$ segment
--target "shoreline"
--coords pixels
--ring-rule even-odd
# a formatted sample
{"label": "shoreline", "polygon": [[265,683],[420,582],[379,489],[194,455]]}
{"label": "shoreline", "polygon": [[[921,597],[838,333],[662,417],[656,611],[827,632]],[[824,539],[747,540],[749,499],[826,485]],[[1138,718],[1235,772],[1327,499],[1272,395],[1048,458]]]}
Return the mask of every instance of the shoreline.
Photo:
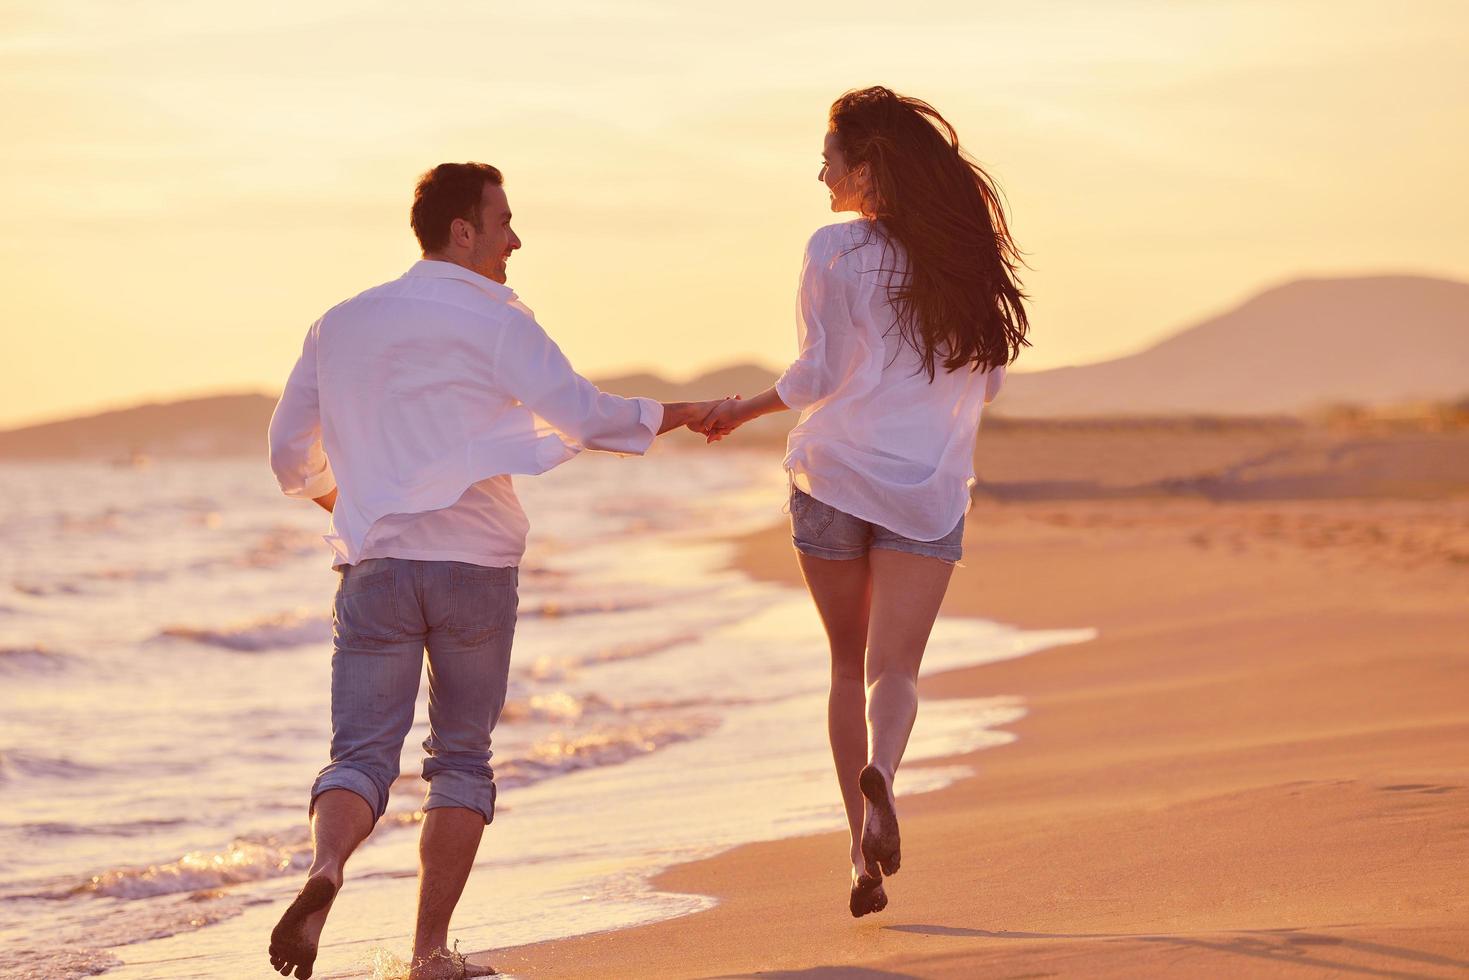
{"label": "shoreline", "polygon": [[[821,977],[874,969],[886,976],[966,976],[1060,972],[1113,977],[1165,973],[1386,971],[1393,976],[1449,976],[1469,968],[1469,891],[1458,879],[1469,849],[1454,820],[1469,795],[1469,767],[1457,756],[1469,733],[1466,660],[1469,502],[1324,501],[1219,505],[1193,500],[976,505],[944,615],[976,615],[1029,628],[1097,627],[1096,640],[924,679],[923,698],[1019,695],[1028,714],[1010,727],[1016,742],[938,762],[968,766],[977,773],[940,791],[902,799],[906,867],[889,883],[889,910],[857,921],[847,916],[844,832],[752,844],[660,873],[652,888],[715,896],[710,910],[635,928],[479,954],[472,959],[518,976],[742,976],[771,969]],[[776,528],[739,540],[735,567],[755,577],[800,586],[785,530]]]}

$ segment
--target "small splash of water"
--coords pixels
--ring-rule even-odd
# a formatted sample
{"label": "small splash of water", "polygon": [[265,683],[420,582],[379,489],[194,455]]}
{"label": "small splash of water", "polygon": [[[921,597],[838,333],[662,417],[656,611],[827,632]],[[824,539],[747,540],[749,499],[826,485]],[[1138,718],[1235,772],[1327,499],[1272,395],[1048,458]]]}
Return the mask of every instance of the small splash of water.
{"label": "small splash of water", "polygon": [[369,952],[363,965],[370,980],[407,980],[411,967],[408,960],[382,947],[374,947]]}
{"label": "small splash of water", "polygon": [[[364,958],[362,967],[368,980],[408,980],[413,965],[410,961],[382,947],[372,947]],[[492,969],[471,963],[466,955],[460,950],[458,941],[455,941],[449,955],[457,969],[455,976],[472,977],[503,976]]]}

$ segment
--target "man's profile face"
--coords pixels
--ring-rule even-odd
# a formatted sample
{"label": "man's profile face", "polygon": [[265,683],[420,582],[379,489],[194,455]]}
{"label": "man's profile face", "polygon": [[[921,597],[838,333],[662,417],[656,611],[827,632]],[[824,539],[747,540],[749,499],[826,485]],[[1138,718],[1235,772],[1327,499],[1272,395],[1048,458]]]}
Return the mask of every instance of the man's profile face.
{"label": "man's profile face", "polygon": [[511,212],[504,188],[487,183],[483,188],[480,211],[480,228],[472,233],[468,266],[474,271],[503,285],[507,277],[507,262],[511,252],[521,247],[521,241],[511,227]]}

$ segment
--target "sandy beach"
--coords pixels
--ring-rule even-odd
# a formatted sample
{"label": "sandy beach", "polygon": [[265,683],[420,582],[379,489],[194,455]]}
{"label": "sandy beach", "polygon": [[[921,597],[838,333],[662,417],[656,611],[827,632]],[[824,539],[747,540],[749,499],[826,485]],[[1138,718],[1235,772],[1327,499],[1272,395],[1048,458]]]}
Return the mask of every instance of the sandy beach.
{"label": "sandy beach", "polygon": [[[1469,755],[1469,499],[1446,499],[1307,500],[1219,503],[1187,498],[976,503],[945,612],[1037,628],[1096,627],[1097,640],[933,678],[922,686],[924,698],[1014,694],[1028,708],[1013,744],[960,758],[976,775],[944,790],[903,800],[904,866],[888,885],[890,908],[858,921],[847,916],[844,833],[751,845],[662,874],[657,888],[717,896],[714,909],[652,926],[475,956],[524,977],[733,977],[1345,976],[1449,977],[1469,972]],[[785,530],[777,527],[739,542],[737,567],[766,580],[800,583]]]}

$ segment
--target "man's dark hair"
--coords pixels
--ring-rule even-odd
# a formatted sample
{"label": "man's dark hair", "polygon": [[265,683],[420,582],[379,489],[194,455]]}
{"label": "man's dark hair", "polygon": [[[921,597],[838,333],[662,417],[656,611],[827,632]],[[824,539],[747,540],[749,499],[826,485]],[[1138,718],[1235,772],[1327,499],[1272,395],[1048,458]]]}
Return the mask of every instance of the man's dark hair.
{"label": "man's dark hair", "polygon": [[411,213],[411,225],[424,253],[436,251],[448,245],[452,221],[457,218],[469,221],[478,231],[482,231],[480,207],[485,184],[503,186],[503,176],[496,167],[480,163],[442,163],[421,176],[416,188]]}

